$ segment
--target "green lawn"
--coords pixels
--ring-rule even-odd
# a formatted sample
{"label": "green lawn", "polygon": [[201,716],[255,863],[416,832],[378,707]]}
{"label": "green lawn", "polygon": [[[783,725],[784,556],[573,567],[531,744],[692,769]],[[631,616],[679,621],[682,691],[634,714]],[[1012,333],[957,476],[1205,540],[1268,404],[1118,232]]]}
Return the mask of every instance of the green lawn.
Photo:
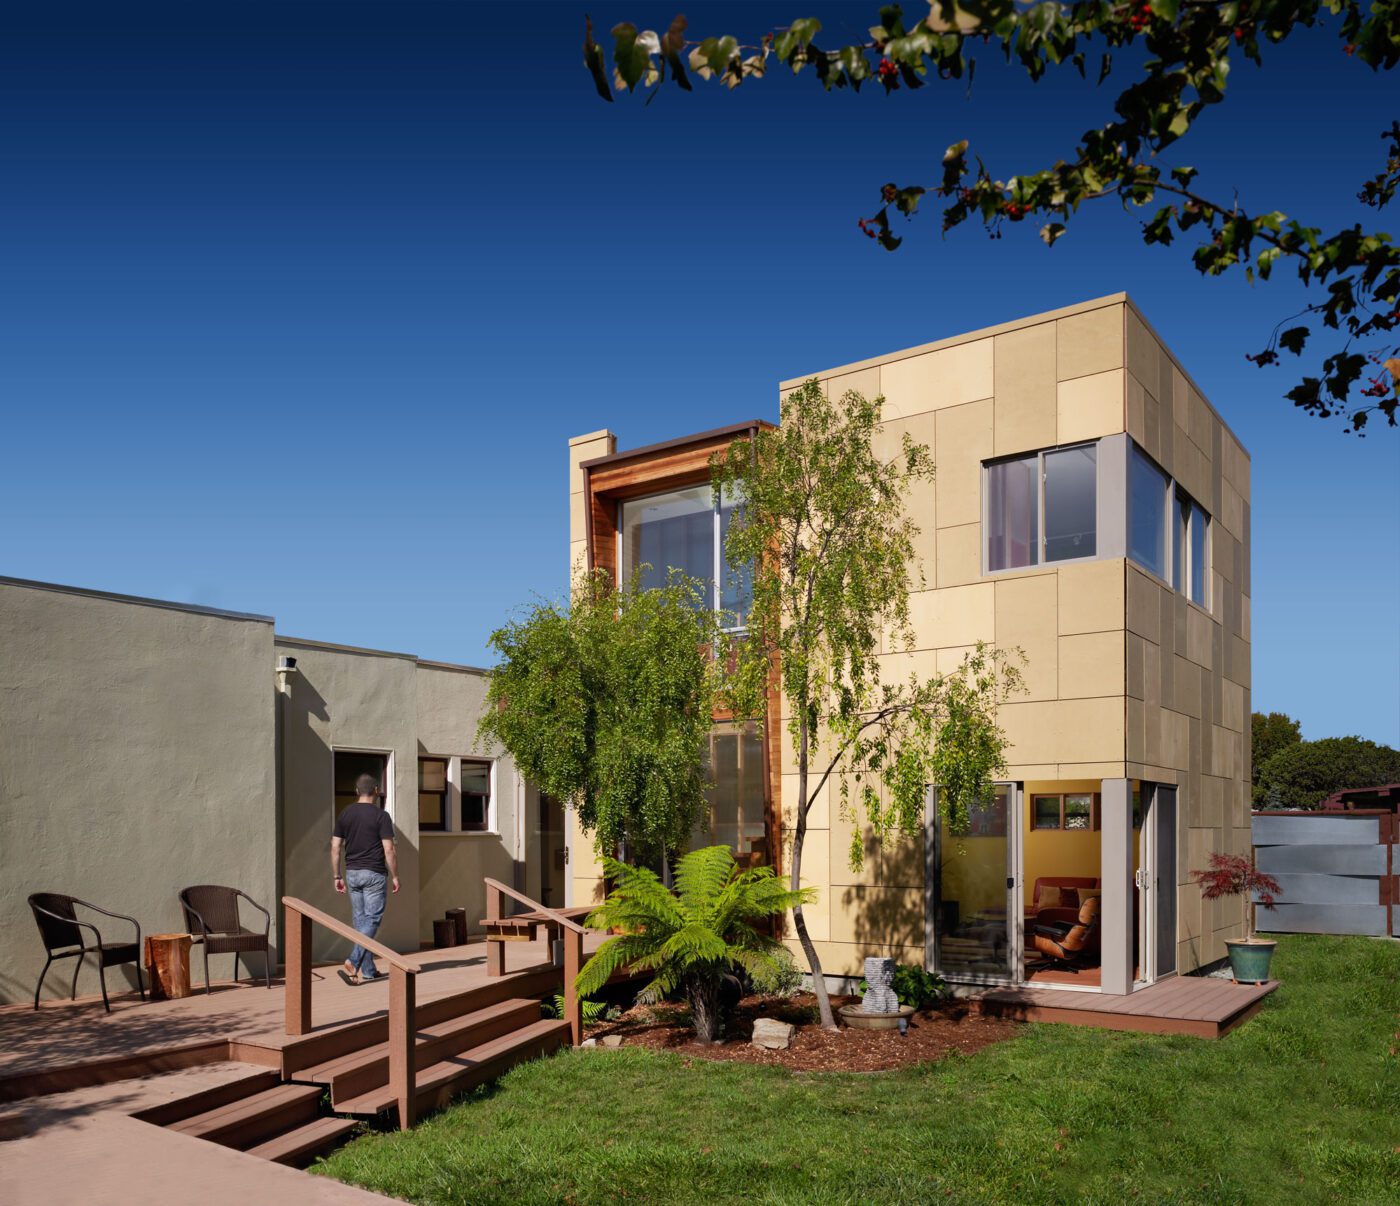
{"label": "green lawn", "polygon": [[1274,967],[1283,984],[1260,1014],[1221,1041],[1145,1036],[1050,1025],[1027,1026],[1020,1037],[969,1056],[888,1075],[794,1075],[778,1070],[631,1051],[579,1051],[533,1062],[405,1133],[366,1135],[336,1153],[315,1171],[417,1202],[758,1201],[780,1203],[1045,1202],[1400,1203],[1400,944],[1356,938],[1282,938]]}

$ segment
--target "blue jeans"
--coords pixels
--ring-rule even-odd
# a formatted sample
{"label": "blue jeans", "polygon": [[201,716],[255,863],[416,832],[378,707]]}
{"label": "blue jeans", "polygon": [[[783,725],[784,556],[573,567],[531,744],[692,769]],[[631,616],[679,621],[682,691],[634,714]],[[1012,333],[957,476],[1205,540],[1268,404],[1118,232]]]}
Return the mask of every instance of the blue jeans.
{"label": "blue jeans", "polygon": [[[372,939],[377,932],[385,910],[387,874],[365,869],[348,869],[345,876],[351,907],[351,924],[356,931]],[[350,952],[349,963],[359,970],[363,979],[374,979],[378,974],[372,954],[357,943]]]}

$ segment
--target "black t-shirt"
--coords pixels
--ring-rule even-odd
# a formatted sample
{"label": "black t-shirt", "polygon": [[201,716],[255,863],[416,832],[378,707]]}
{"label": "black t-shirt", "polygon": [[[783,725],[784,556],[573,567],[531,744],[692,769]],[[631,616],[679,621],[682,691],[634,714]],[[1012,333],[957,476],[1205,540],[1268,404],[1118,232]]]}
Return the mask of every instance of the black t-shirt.
{"label": "black t-shirt", "polygon": [[346,807],[336,819],[333,834],[344,842],[346,869],[364,869],[388,873],[382,842],[393,838],[393,823],[386,811],[375,804],[357,802]]}

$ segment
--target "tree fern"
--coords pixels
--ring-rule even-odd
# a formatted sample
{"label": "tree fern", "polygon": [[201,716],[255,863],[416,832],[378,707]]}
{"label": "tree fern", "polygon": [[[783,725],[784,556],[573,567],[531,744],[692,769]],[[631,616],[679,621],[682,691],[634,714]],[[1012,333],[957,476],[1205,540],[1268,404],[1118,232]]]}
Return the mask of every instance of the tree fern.
{"label": "tree fern", "polygon": [[759,989],[777,987],[788,976],[792,962],[786,949],[754,924],[814,899],[813,889],[787,889],[768,866],[740,871],[729,848],[714,845],[687,853],[677,862],[673,892],[651,870],[605,859],[606,873],[615,885],[605,902],[588,917],[589,926],[615,931],[579,972],[575,988],[582,996],[596,992],[621,968],[652,974],[640,997],[653,1003],[680,989],[689,1002],[697,1037],[712,1042],[718,1035],[721,982],[726,972],[743,971]]}

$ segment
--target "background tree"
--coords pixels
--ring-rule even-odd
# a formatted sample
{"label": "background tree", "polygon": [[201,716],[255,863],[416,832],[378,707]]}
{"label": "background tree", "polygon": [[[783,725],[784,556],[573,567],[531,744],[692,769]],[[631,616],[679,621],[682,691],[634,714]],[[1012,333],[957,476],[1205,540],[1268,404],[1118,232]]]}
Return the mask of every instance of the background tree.
{"label": "background tree", "polygon": [[[884,683],[878,656],[882,634],[888,651],[911,643],[908,607],[917,528],[905,513],[906,490],[933,477],[930,450],[905,436],[900,453],[886,463],[872,447],[882,405],[853,392],[832,401],[814,379],[782,399],[780,426],[734,442],[711,461],[714,489],[732,488],[744,505],[729,529],[725,551],[730,566],[753,566],[753,603],[728,690],[735,714],[761,718],[775,665],[787,700],[797,773],[789,864],[791,887],[798,890],[811,805],[825,787],[839,788],[842,810],[853,819],[862,812],[878,835],[922,833],[926,785],[939,783],[939,802],[956,827],[965,822],[969,804],[985,797],[1002,762],[1003,740],[994,708],[1019,679],[1000,653],[979,647],[954,677]],[[794,927],[812,974],[823,1026],[835,1025],[818,955],[799,903],[793,908]],[[857,866],[864,853],[857,831],[849,855]]]}
{"label": "background tree", "polygon": [[[1297,406],[1322,418],[1341,412],[1358,432],[1376,411],[1395,427],[1400,396],[1400,252],[1387,232],[1351,227],[1329,232],[1277,211],[1248,210],[1235,198],[1210,197],[1192,167],[1163,158],[1205,111],[1224,102],[1231,63],[1241,58],[1261,66],[1268,49],[1332,14],[1337,53],[1358,69],[1391,70],[1400,60],[1400,0],[1039,0],[934,0],[923,17],[907,22],[899,4],[874,8],[867,40],[819,47],[820,22],[810,17],[745,37],[723,34],[691,38],[682,15],[661,35],[625,22],[612,27],[612,82],[589,24],[583,56],[600,95],[658,87],[668,78],[690,92],[690,73],[732,88],[763,77],[772,62],[812,75],[825,90],[878,86],[885,94],[920,89],[929,79],[973,81],[978,46],[997,50],[1036,81],[1055,68],[1095,72],[1101,86],[1115,74],[1115,52],[1142,74],[1117,92],[1109,121],[1082,134],[1077,146],[1053,162],[996,176],[963,140],[935,152],[942,161],[925,183],[880,185],[878,209],[859,226],[890,252],[901,246],[891,219],[914,217],[925,197],[937,199],[944,231],[973,220],[997,236],[1005,225],[1041,218],[1041,238],[1052,247],[1084,204],[1105,199],[1148,211],[1141,226],[1144,242],[1166,246],[1188,231],[1200,235],[1192,257],[1201,274],[1217,276],[1236,268],[1261,281],[1287,263],[1314,299],[1300,314],[1279,323],[1251,360],[1260,367],[1278,363],[1281,349],[1299,356],[1316,328],[1330,333],[1317,375],[1305,375],[1286,395]],[[1376,174],[1357,183],[1359,200],[1378,211],[1392,200],[1400,180],[1400,121],[1380,133],[1384,148]]]}
{"label": "background tree", "polygon": [[728,972],[742,972],[761,991],[775,990],[795,978],[791,957],[780,943],[756,927],[814,895],[810,890],[796,891],[784,887],[769,866],[739,870],[728,847],[713,846],[686,853],[677,863],[674,894],[648,869],[606,860],[606,871],[615,884],[606,901],[587,918],[590,925],[613,933],[580,971],[575,986],[581,996],[599,991],[620,967],[654,974],[638,998],[652,1003],[678,992],[686,998],[697,1037],[703,1042],[716,1041],[721,1030],[723,978]]}
{"label": "background tree", "polygon": [[1265,794],[1259,786],[1261,767],[1273,754],[1290,745],[1302,742],[1300,723],[1281,712],[1262,713],[1254,712],[1251,717],[1251,745],[1252,779],[1255,803],[1261,802]]}
{"label": "background tree", "polygon": [[1300,742],[1286,746],[1271,756],[1260,769],[1259,796],[1269,807],[1304,809],[1315,808],[1334,791],[1400,782],[1400,751],[1355,736]]}
{"label": "background tree", "polygon": [[[538,789],[577,809],[581,828],[592,835],[599,854],[610,856],[623,848],[629,858],[656,860],[685,847],[706,802],[705,753],[727,640],[703,600],[700,584],[673,572],[666,587],[652,590],[617,589],[607,572],[596,571],[577,580],[571,606],[538,603],[521,618],[493,632],[489,643],[501,656],[492,673],[479,735],[499,741]],[[706,656],[708,647],[722,651],[718,660]]]}

